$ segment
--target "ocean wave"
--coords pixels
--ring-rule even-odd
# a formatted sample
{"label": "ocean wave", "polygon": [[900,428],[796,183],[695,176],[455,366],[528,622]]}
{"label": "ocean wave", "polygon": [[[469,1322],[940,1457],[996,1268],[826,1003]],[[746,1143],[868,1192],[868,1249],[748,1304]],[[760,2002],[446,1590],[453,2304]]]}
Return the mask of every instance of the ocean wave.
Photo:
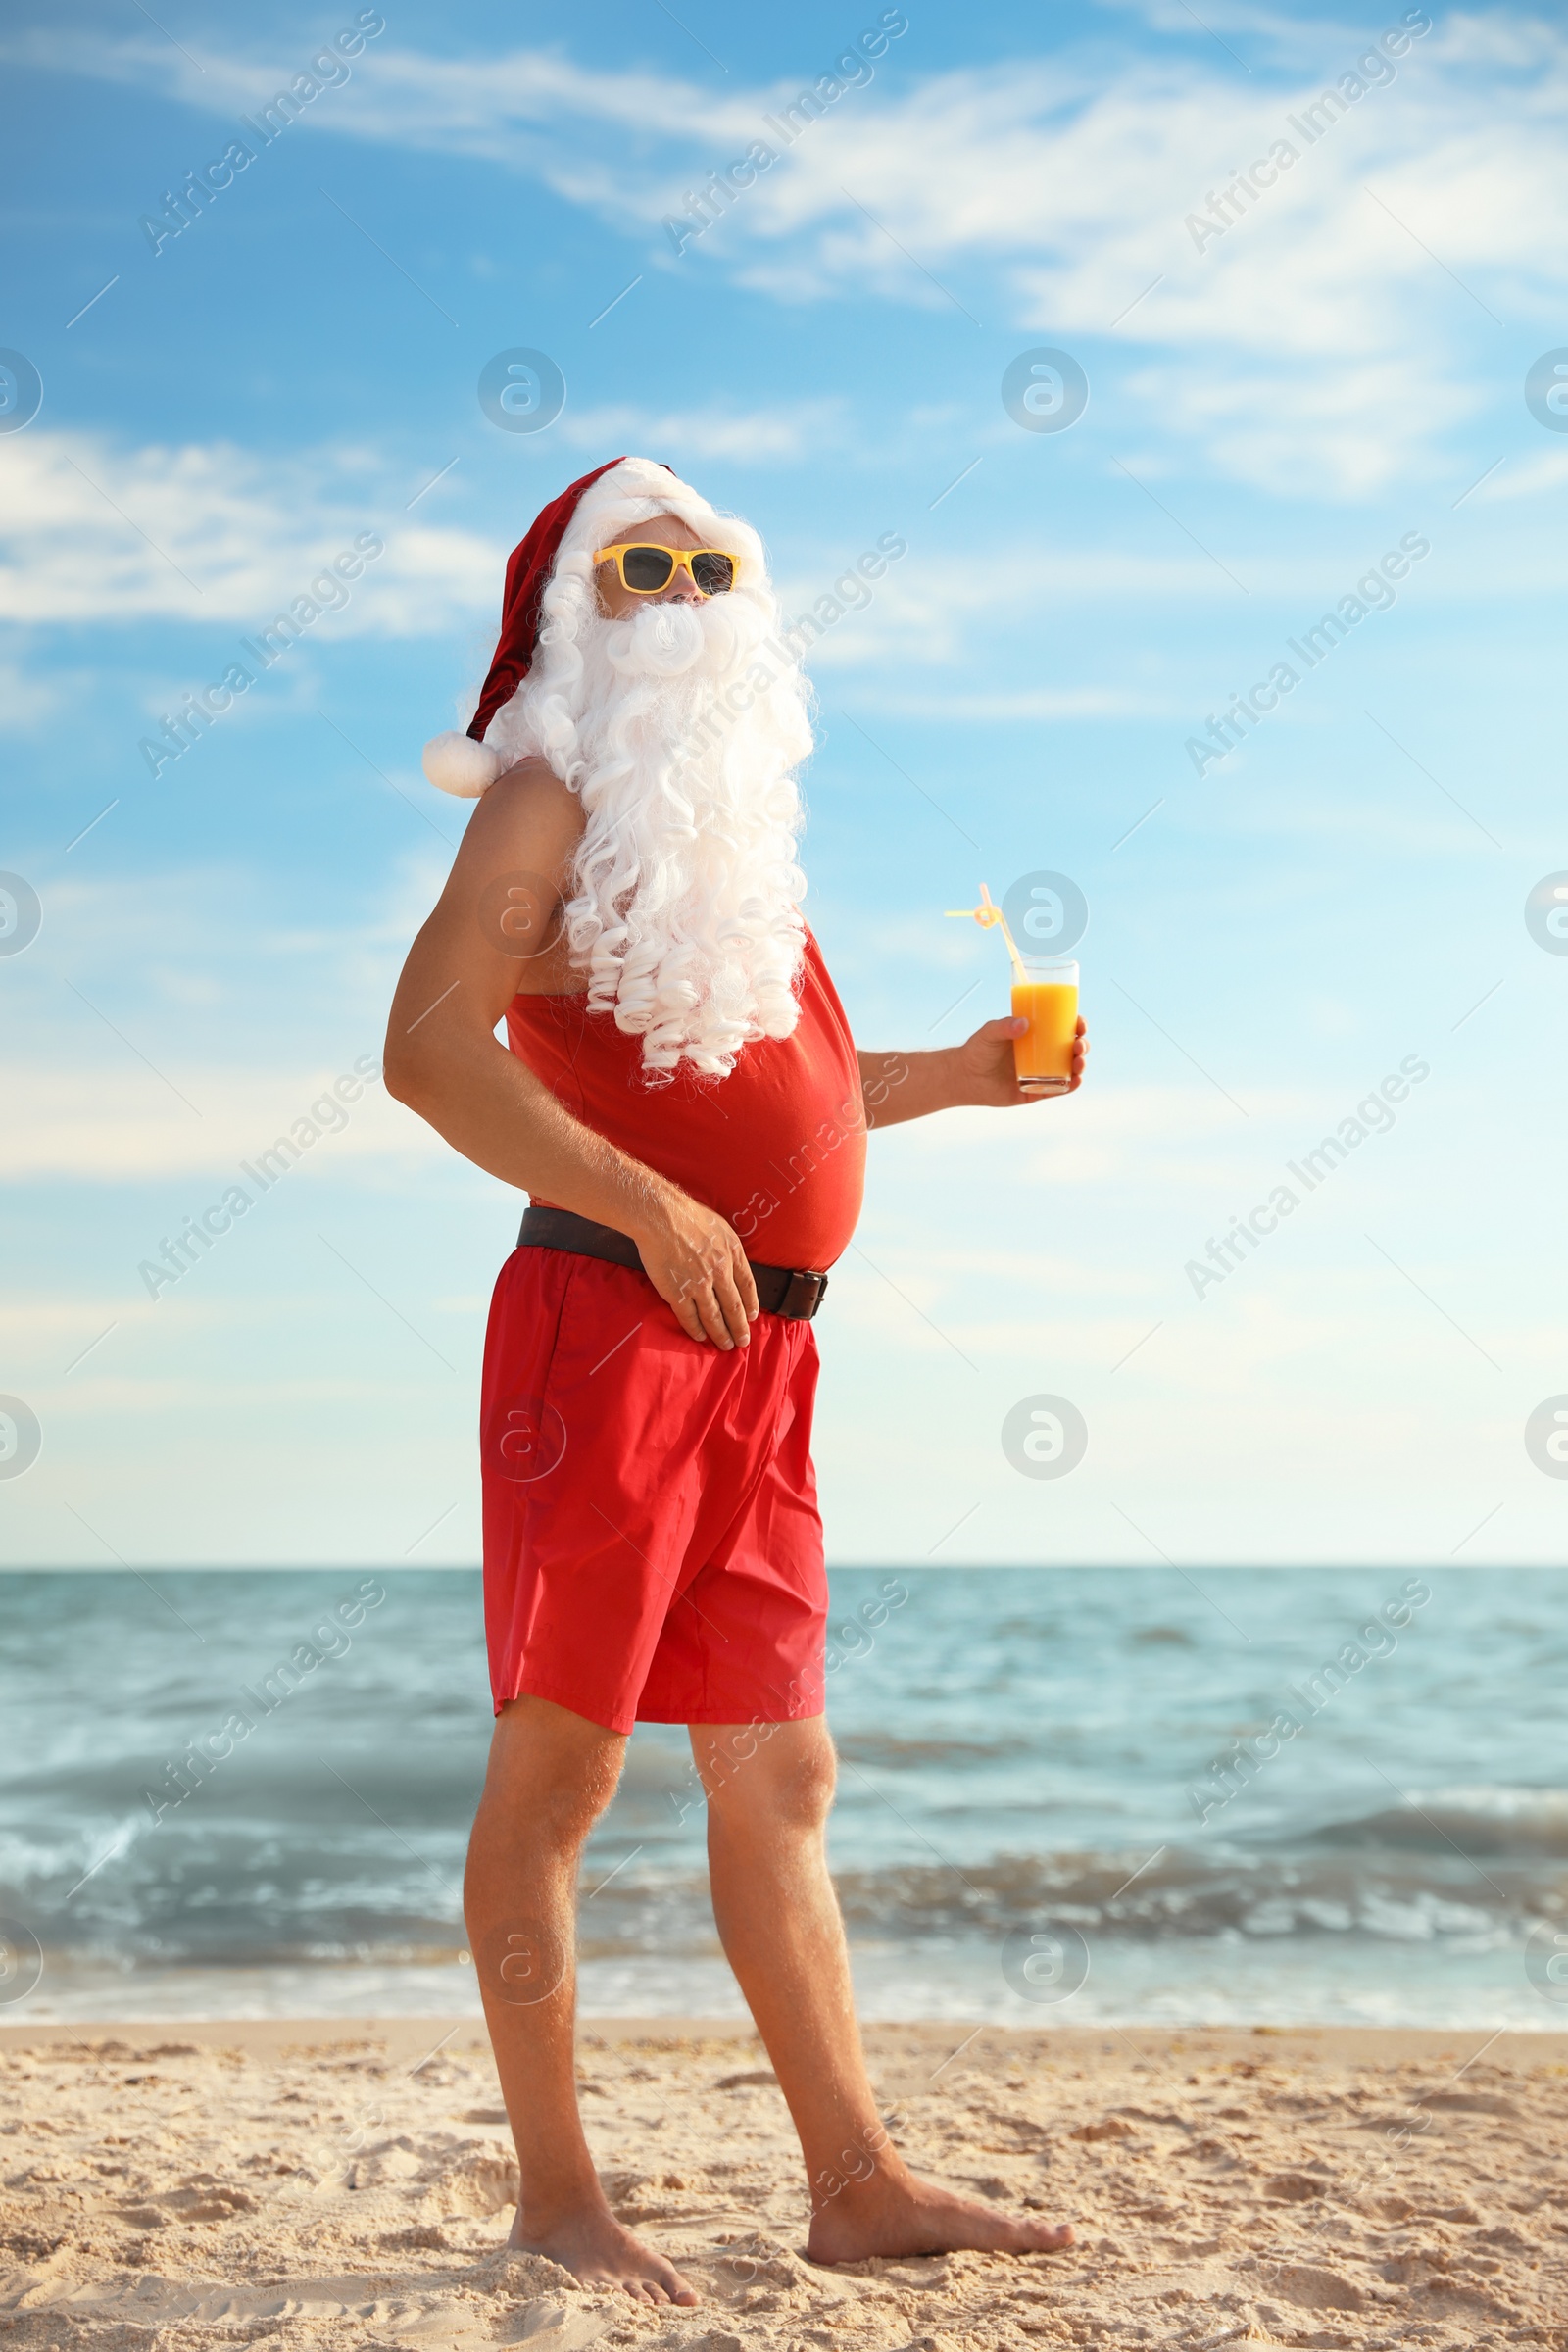
{"label": "ocean wave", "polygon": [[1348,1854],[1236,1855],[1223,1859],[1192,1851],[1166,1850],[1152,1858],[1130,1853],[1004,1856],[986,1864],[919,1865],[841,1874],[836,1882],[847,1920],[855,1932],[924,1936],[977,1932],[1000,1935],[1052,1922],[1121,1940],[1186,1939],[1232,1933],[1250,1936],[1361,1936],[1395,1941],[1513,1936],[1540,1917],[1568,1914],[1568,1873],[1552,1886],[1536,1868],[1481,1872],[1446,1848],[1430,1857],[1383,1850],[1373,1864]]}
{"label": "ocean wave", "polygon": [[958,1738],[912,1738],[872,1730],[842,1734],[836,1742],[838,1755],[848,1763],[894,1770],[919,1766],[948,1765],[961,1768],[1029,1753],[1033,1743],[1023,1737],[1000,1737],[993,1740]]}
{"label": "ocean wave", "polygon": [[1404,1803],[1319,1826],[1312,1834],[1312,1842],[1322,1845],[1376,1847],[1405,1851],[1460,1851],[1479,1860],[1495,1858],[1544,1859],[1568,1858],[1568,1791],[1550,1788],[1479,1786],[1412,1791]]}
{"label": "ocean wave", "polygon": [[[1415,1792],[1411,1805],[1331,1821],[1306,1834],[1200,1838],[1161,1847],[1115,1845],[1007,1852],[949,1863],[870,1861],[835,1872],[844,1916],[856,1936],[913,1940],[996,1936],[1053,1922],[1102,1941],[1359,1938],[1391,1943],[1512,1940],[1539,1919],[1568,1920],[1568,1798],[1553,1790],[1484,1787]],[[138,1962],[230,1964],[393,1954],[448,1946],[461,1932],[462,1829],[401,1831],[368,1846],[358,1829],[319,1821],[309,1836],[275,1822],[266,1836],[192,1805],[160,1828],[143,1815],[63,1842],[15,1838],[5,1853],[3,1912],[13,1910],[58,1949],[122,1953]],[[582,1931],[597,1949],[698,1951],[711,1945],[711,1908],[699,1849],[638,1842],[618,1869],[619,1841],[597,1840],[583,1884],[599,1886]]]}
{"label": "ocean wave", "polygon": [[[1269,1970],[1394,1987],[1519,1940],[1537,1918],[1568,1926],[1568,1789],[1537,1784],[1555,1733],[1561,1651],[1535,1574],[1431,1572],[1432,1604],[1264,1766],[1204,1766],[1271,1724],[1283,1676],[1329,1655],[1389,1586],[1365,1572],[1214,1573],[1209,1594],[1159,1570],[909,1572],[909,1599],[833,1681],[829,1716],[845,1761],[830,1845],[857,1944],[892,1954],[906,1992],[977,1952],[990,1979],[1001,1938],[1053,1921],[1079,1929],[1108,1964],[1168,1988],[1212,1968],[1222,2000],[1237,1953]],[[30,1930],[65,1966],[266,1968],[403,1966],[396,1956],[450,1951],[460,1937],[463,1856],[491,1732],[477,1580],[439,1572],[386,1572],[387,1597],[361,1635],[181,1798],[165,1804],[172,1767],[345,1588],[339,1574],[159,1571],[156,1580],[42,1574],[4,1579],[8,1646],[0,1665],[0,1916]],[[595,1969],[709,1967],[713,1946],[702,1792],[681,1729],[642,1728],[584,1875],[583,1952]],[[875,1593],[881,1570],[834,1576],[834,1616]]]}

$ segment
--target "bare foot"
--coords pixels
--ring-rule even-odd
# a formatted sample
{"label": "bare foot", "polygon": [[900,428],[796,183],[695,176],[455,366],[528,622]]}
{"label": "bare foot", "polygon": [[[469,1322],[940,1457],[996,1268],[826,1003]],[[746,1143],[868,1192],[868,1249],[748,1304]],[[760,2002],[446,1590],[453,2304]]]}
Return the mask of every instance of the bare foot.
{"label": "bare foot", "polygon": [[831,2265],[873,2256],[920,2255],[964,2249],[1019,2253],[1062,2250],[1074,2244],[1073,2228],[1015,2218],[987,2204],[961,2197],[906,2173],[892,2177],[880,2170],[865,2180],[851,2185],[815,2213],[806,2249],[811,2260]]}
{"label": "bare foot", "polygon": [[696,2305],[698,2294],[672,2265],[643,2245],[602,2206],[589,2206],[564,2214],[539,2236],[520,2234],[521,2211],[514,2222],[508,2249],[545,2256],[571,2272],[585,2286],[618,2286],[634,2299],[657,2305]]}

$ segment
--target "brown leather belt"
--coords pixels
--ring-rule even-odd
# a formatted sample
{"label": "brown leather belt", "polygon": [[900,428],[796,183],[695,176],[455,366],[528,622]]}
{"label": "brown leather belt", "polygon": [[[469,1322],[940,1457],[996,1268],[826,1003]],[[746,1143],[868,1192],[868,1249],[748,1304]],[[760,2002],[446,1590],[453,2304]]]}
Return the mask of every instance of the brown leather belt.
{"label": "brown leather belt", "polygon": [[[629,1237],[612,1228],[560,1208],[531,1205],[524,1212],[518,1236],[518,1247],[543,1247],[568,1251],[614,1263],[646,1275],[637,1247]],[[761,1311],[792,1319],[814,1319],[828,1287],[828,1274],[814,1270],[792,1270],[749,1261]]]}

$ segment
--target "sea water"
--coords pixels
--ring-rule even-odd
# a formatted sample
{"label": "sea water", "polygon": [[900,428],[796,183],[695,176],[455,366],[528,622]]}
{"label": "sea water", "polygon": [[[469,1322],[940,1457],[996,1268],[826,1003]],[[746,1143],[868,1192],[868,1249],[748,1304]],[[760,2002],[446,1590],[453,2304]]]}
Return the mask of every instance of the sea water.
{"label": "sea water", "polygon": [[[892,1567],[834,1575],[828,1711],[841,1761],[829,1847],[867,2016],[1053,2022],[1322,2022],[1568,2029],[1568,1803],[1560,1695],[1568,1663],[1563,1576],[1551,1570],[916,1569]],[[0,2022],[261,2015],[471,2014],[479,2005],[460,1914],[463,1860],[491,1728],[476,1572],[347,1571],[37,1572],[0,1576]],[[740,2014],[707,1901],[704,1804],[682,1730],[646,1726],[632,1740],[618,1795],[589,1844],[582,1883],[581,2005],[586,2015]]]}

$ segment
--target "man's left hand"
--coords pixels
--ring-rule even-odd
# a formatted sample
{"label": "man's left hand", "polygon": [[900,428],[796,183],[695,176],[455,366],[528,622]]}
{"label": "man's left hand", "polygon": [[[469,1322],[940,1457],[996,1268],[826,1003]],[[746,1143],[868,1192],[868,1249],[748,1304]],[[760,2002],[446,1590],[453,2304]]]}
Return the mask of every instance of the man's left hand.
{"label": "man's left hand", "polygon": [[[988,1021],[960,1046],[906,1054],[860,1051],[858,1055],[867,1128],[880,1129],[954,1107],[976,1105],[1006,1107],[1060,1098],[1028,1094],[1018,1085],[1014,1067],[1013,1039],[1026,1033],[1028,1024],[1020,1018],[1009,1016]],[[1070,1078],[1061,1093],[1074,1092],[1083,1083],[1088,1047],[1085,1022],[1079,1017],[1076,1026]]]}
{"label": "man's left hand", "polygon": [[[1014,1068],[1013,1040],[1027,1034],[1028,1022],[1011,1016],[991,1020],[975,1031],[956,1053],[964,1082],[963,1102],[999,1106],[1012,1106],[1061,1098],[1026,1093],[1018,1084]],[[1075,1091],[1083,1084],[1088,1046],[1085,1019],[1077,1019],[1070,1080],[1063,1093]]]}

